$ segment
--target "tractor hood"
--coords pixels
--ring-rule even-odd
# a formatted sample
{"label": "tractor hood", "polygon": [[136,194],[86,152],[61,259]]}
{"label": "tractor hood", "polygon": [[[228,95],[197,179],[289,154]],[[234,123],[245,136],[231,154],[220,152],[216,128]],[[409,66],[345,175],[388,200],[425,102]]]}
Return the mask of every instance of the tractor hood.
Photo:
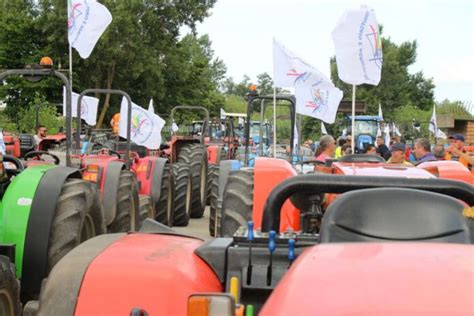
{"label": "tractor hood", "polygon": [[260,315],[471,315],[473,306],[472,287],[474,276],[474,268],[472,261],[474,246],[466,245],[429,243],[342,243],[319,245],[307,249],[293,264],[288,272],[280,282],[262,309]]}
{"label": "tractor hood", "polygon": [[346,163],[336,162],[331,165],[335,168],[335,173],[340,174],[349,175],[372,176],[404,177],[409,178],[434,178],[435,176],[430,172],[413,166],[407,165],[403,165],[380,163]]}

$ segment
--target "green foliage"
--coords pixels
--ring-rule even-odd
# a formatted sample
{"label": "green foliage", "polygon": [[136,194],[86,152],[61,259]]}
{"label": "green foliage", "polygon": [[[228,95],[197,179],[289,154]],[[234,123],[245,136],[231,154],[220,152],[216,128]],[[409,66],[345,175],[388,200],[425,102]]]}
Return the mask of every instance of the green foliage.
{"label": "green foliage", "polygon": [[54,134],[58,132],[60,127],[65,125],[65,121],[62,116],[58,117],[57,110],[55,106],[50,104],[45,101],[44,97],[38,96],[29,104],[29,106],[21,110],[19,115],[18,128],[19,132],[31,133],[35,134],[36,126],[36,115],[37,107],[39,110],[39,124],[46,126],[48,130],[48,134]]}
{"label": "green foliage", "polygon": [[[432,109],[428,110],[423,110],[411,104],[410,104],[399,107],[393,117],[393,121],[394,121],[398,124],[401,134],[407,139],[412,139],[420,137],[429,137],[429,123],[432,113]],[[420,132],[416,131],[413,127],[413,118],[422,126]]]}
{"label": "green foliage", "polygon": [[437,105],[437,115],[450,114],[456,118],[473,119],[474,117],[473,112],[474,106],[469,104],[463,103],[460,101],[450,101],[446,99]]}

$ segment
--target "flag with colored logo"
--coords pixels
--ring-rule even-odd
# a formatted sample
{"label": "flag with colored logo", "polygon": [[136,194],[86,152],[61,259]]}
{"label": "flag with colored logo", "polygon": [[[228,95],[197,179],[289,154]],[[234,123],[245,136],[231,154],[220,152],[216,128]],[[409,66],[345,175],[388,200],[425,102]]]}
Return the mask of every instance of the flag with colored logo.
{"label": "flag with colored logo", "polygon": [[[92,126],[96,125],[99,100],[99,99],[94,97],[88,96],[83,96],[81,102],[80,111],[81,109],[80,115],[81,119],[85,120],[88,125]],[[77,107],[79,99],[79,94],[72,91],[71,105],[72,113],[72,117],[77,117]],[[63,116],[66,116],[66,89],[63,85]]]}
{"label": "flag with colored logo", "polygon": [[[132,102],[131,125],[130,133],[131,137],[131,141],[139,145],[145,146],[149,149],[159,149],[161,142],[161,131],[166,122],[158,116]],[[120,114],[119,131],[119,136],[126,138],[127,136],[127,132],[128,104],[127,100],[124,96],[122,99]]]}
{"label": "flag with colored logo", "polygon": [[338,75],[341,80],[352,85],[366,84],[377,85],[380,81],[383,58],[382,53],[382,44],[378,24],[373,9],[363,6],[358,10],[351,10],[346,12],[339,21],[332,33],[332,36],[335,47]]}
{"label": "flag with colored logo", "polygon": [[112,20],[112,16],[106,7],[95,0],[68,0],[68,17],[67,21],[68,31],[68,36],[69,44],[76,49],[80,56],[84,59],[88,58],[97,42],[105,30]]}
{"label": "flag with colored logo", "polygon": [[315,81],[304,84],[299,84],[295,86],[296,108],[296,113],[314,117],[330,124],[334,123],[338,108],[343,96],[342,91],[335,87],[329,87],[326,85],[321,85],[319,81]]}
{"label": "flag with colored logo", "polygon": [[273,58],[274,80],[274,87],[292,87],[298,84],[303,84],[308,81],[315,82],[319,82],[320,86],[333,86],[332,82],[323,74],[315,68],[274,39],[273,42]]}

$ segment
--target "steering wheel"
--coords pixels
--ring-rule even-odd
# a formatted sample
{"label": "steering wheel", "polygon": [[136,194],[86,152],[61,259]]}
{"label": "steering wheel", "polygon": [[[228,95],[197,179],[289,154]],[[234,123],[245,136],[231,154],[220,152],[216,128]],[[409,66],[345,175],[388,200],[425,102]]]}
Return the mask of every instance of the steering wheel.
{"label": "steering wheel", "polygon": [[93,151],[94,149],[101,150],[105,153],[106,151],[109,155],[110,154],[114,155],[118,157],[118,159],[121,159],[121,154],[116,151],[111,149],[104,145],[99,143],[95,143],[92,147]]}
{"label": "steering wheel", "polygon": [[24,166],[22,162],[17,158],[13,156],[9,155],[4,155],[3,157],[3,161],[6,162],[12,163],[15,165],[16,169],[5,169],[5,170],[8,175],[16,175],[20,173],[24,170]]}
{"label": "steering wheel", "polygon": [[25,161],[27,161],[36,157],[37,159],[38,160],[45,161],[40,158],[44,155],[52,157],[54,159],[54,163],[55,165],[59,165],[60,161],[59,157],[49,152],[45,151],[30,151],[32,152],[28,152],[24,157]]}

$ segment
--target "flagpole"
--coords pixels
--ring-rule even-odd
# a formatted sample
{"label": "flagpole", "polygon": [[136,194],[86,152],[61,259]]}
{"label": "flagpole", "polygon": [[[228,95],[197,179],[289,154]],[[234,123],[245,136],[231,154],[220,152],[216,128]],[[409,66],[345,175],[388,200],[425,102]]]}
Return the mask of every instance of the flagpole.
{"label": "flagpole", "polygon": [[72,92],[73,77],[72,76],[72,47],[69,43],[69,78],[71,89]]}
{"label": "flagpole", "polygon": [[274,86],[273,91],[273,157],[276,158],[276,89]]}
{"label": "flagpole", "polygon": [[356,141],[354,133],[355,133],[355,107],[356,89],[356,85],[353,85],[352,105],[352,113],[351,132],[351,139],[352,137],[351,146],[351,150],[354,155],[355,152],[355,141]]}

